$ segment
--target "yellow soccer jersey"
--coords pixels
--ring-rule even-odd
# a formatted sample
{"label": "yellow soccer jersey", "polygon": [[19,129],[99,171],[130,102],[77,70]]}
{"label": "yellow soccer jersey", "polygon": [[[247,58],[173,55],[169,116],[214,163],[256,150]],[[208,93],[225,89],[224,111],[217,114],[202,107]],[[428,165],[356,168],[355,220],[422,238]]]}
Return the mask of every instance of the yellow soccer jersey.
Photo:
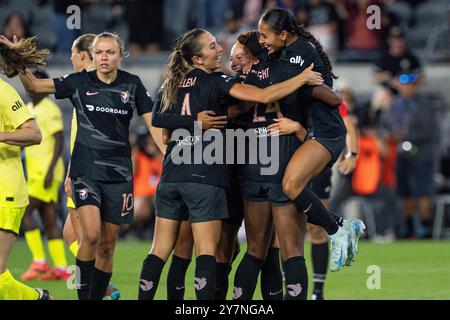
{"label": "yellow soccer jersey", "polygon": [[70,154],[72,154],[76,137],[77,129],[77,118],[75,109],[74,107],[73,112],[71,127],[70,145]]}
{"label": "yellow soccer jersey", "polygon": [[[27,105],[28,110],[33,114],[42,133],[42,140],[40,144],[28,147],[25,148],[25,161],[27,169],[28,180],[32,181],[44,181],[46,175],[52,159],[56,142],[55,141],[54,134],[63,130],[63,123],[61,110],[50,98],[45,98],[34,107],[31,103]],[[54,181],[58,182],[62,182],[64,178],[64,164],[61,156],[59,158],[54,169]]]}
{"label": "yellow soccer jersey", "polygon": [[[0,142],[0,207],[24,207],[28,205],[28,194],[21,161],[20,152],[20,147]],[[13,132],[28,120],[33,118],[32,114],[28,111],[16,90],[6,82],[0,79],[0,132]]]}

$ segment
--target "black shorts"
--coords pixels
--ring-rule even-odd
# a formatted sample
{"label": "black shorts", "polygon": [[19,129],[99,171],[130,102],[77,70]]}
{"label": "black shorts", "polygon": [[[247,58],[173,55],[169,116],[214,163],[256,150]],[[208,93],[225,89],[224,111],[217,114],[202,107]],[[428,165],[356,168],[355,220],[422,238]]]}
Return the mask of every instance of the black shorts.
{"label": "black shorts", "polygon": [[312,136],[308,136],[307,140],[315,140],[325,147],[330,153],[332,157],[332,159],[328,165],[328,167],[332,167],[339,158],[346,144],[346,135],[341,136],[329,138],[325,138]]}
{"label": "black shorts", "polygon": [[84,177],[76,177],[71,179],[72,183],[72,190],[73,200],[75,204],[75,208],[78,209],[83,206],[90,205],[97,206],[100,210],[101,216],[101,220],[107,222],[117,225],[125,224],[129,224],[133,222],[134,214],[133,181],[117,182],[102,182],[93,180],[88,177],[82,176]]}
{"label": "black shorts", "polygon": [[241,190],[243,197],[249,201],[254,202],[264,202],[268,201],[274,206],[284,206],[288,205],[292,203],[290,199],[286,196],[282,189],[282,185],[278,183],[251,182],[243,181],[241,184]]}
{"label": "black shorts", "polygon": [[240,191],[240,187],[237,172],[232,171],[237,174],[230,174],[230,182],[229,187],[227,190],[227,198],[229,213],[229,218],[224,220],[223,222],[229,224],[237,226],[241,226],[244,219],[244,201]]}
{"label": "black shorts", "polygon": [[156,216],[167,219],[180,221],[187,220],[194,223],[225,219],[229,217],[226,192],[225,188],[217,186],[205,184],[188,182],[168,183],[159,183],[156,193]]}
{"label": "black shorts", "polygon": [[312,180],[308,186],[321,200],[327,200],[330,198],[331,188],[331,184],[332,168],[328,167],[324,167],[326,168],[317,176]]}

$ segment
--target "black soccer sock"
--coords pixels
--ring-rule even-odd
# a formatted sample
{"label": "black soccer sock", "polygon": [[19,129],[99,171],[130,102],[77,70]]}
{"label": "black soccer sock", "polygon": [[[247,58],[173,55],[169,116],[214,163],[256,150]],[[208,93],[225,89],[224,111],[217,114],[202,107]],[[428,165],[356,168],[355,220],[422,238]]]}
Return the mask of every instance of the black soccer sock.
{"label": "black soccer sock", "polygon": [[89,299],[92,300],[102,300],[105,294],[111,278],[112,277],[112,273],[105,272],[100,270],[96,268],[94,268],[94,272],[92,280],[92,286],[91,284]]}
{"label": "black soccer sock", "polygon": [[234,283],[233,296],[233,300],[252,300],[254,292],[256,288],[259,274],[262,268],[264,261],[246,253],[240,263],[235,275]]}
{"label": "black soccer sock", "polygon": [[187,270],[191,261],[190,259],[186,259],[173,255],[167,277],[167,300],[183,300],[185,291],[185,278]]}
{"label": "black soccer sock", "polygon": [[286,284],[286,300],[307,300],[308,280],[308,276],[304,256],[298,256],[290,258],[283,263],[283,267],[285,272]]}
{"label": "black soccer sock", "polygon": [[77,292],[79,300],[89,300],[90,290],[92,284],[95,266],[95,260],[86,261],[82,261],[76,258],[76,274]]}
{"label": "black soccer sock", "polygon": [[216,277],[217,274],[216,269],[216,260],[214,256],[208,255],[201,255],[196,258],[196,266],[194,284],[196,296],[197,300],[214,300],[215,295]]}
{"label": "black soccer sock", "polygon": [[165,262],[160,258],[153,254],[149,254],[144,261],[143,264],[140,277],[138,300],[153,300],[157,289],[160,278]]}
{"label": "black soccer sock", "polygon": [[410,237],[414,235],[414,221],[413,217],[408,217],[406,220],[406,224],[407,232],[406,234],[409,238]]}
{"label": "black soccer sock", "polygon": [[312,255],[313,271],[313,276],[314,288],[313,293],[319,295],[323,296],[323,289],[326,278],[327,268],[328,265],[329,249],[328,243],[321,244],[312,244],[311,255]]}
{"label": "black soccer sock", "polygon": [[216,277],[215,300],[226,300],[227,292],[228,292],[229,274],[231,271],[231,265],[228,263],[222,263],[218,262],[217,261],[216,266],[216,267],[217,272]]}
{"label": "black soccer sock", "polygon": [[283,300],[283,280],[280,263],[279,248],[273,248],[269,248],[268,253],[261,271],[261,293],[264,300]]}
{"label": "black soccer sock", "polygon": [[309,223],[323,227],[327,231],[328,235],[334,234],[339,230],[339,226],[332,214],[324,206],[320,200],[314,192],[307,188],[305,188],[296,198],[292,200],[299,210],[307,215]]}

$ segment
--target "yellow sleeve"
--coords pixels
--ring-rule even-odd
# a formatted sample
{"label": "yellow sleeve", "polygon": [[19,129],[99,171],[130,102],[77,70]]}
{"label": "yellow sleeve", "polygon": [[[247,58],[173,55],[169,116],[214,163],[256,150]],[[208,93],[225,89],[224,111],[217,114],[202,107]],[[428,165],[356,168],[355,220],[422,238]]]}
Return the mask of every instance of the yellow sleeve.
{"label": "yellow sleeve", "polygon": [[26,121],[35,117],[29,112],[21,98],[15,89],[10,85],[4,81],[0,81],[0,109],[8,122],[16,129],[26,122]]}

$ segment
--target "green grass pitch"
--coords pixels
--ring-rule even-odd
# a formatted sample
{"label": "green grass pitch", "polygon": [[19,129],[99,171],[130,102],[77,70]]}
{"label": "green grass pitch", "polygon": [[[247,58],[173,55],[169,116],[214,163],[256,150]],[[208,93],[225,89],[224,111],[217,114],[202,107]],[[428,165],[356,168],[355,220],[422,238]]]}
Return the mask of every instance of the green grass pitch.
{"label": "green grass pitch", "polygon": [[[365,241],[361,241],[357,260],[352,267],[346,267],[335,273],[328,273],[325,289],[325,299],[450,299],[450,242],[414,241],[401,241],[390,244],[376,244]],[[137,288],[141,265],[150,247],[150,242],[127,241],[118,243],[116,250],[114,272],[112,280],[120,289],[122,293],[122,299],[137,299]],[[9,263],[9,268],[17,280],[26,269],[30,262],[31,256],[24,241],[19,240],[14,246]],[[36,287],[43,287],[50,290],[55,299],[61,299],[65,300],[76,299],[76,291],[67,289],[66,283],[52,281],[48,282],[31,281],[26,284]],[[186,279],[186,299],[196,299],[193,285],[194,263],[191,262]],[[167,263],[161,278],[157,294],[157,299],[166,299],[166,279],[169,263]],[[311,296],[312,282],[312,272],[310,256],[310,243],[306,247],[306,257],[310,282],[308,295]],[[230,286],[228,297],[231,298],[232,281],[237,265],[246,247],[242,246],[240,255],[233,265],[233,269],[230,279]],[[67,250],[68,263],[74,263],[74,257]],[[373,279],[378,275],[372,272],[378,268],[380,272],[379,282]],[[255,299],[261,299],[259,285],[255,294]],[[379,283],[380,289],[376,288]]]}

